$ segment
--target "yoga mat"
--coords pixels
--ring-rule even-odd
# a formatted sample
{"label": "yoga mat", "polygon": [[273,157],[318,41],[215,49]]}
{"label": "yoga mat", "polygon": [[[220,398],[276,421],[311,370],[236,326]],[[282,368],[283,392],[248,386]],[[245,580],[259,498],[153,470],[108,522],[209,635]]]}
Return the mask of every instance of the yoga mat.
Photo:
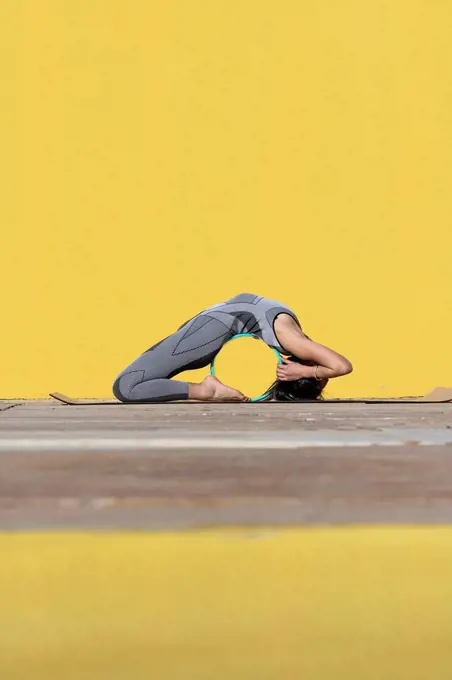
{"label": "yoga mat", "polygon": [[[452,403],[452,388],[440,387],[435,387],[432,391],[423,396],[380,399],[381,398],[337,399],[327,399],[323,400],[292,402],[286,402],[285,406],[295,403],[324,404],[408,404],[424,403],[426,404],[441,403]],[[117,405],[128,406],[147,405],[146,402],[127,404],[114,400],[73,398],[60,392],[52,392],[49,396],[64,404],[82,406]],[[173,403],[178,404],[198,404],[203,402],[191,401],[177,401],[173,402],[168,402],[154,403],[153,406],[167,406]],[[259,405],[265,405],[278,403],[281,404],[285,402],[260,402]],[[239,406],[249,406],[252,402],[241,404]],[[231,402],[210,402],[213,403],[233,403]]]}

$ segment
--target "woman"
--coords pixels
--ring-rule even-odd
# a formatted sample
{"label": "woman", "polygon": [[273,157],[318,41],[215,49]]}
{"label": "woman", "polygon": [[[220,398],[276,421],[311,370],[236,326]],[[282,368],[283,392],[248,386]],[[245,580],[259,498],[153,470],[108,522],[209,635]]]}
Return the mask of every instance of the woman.
{"label": "woman", "polygon": [[270,398],[282,401],[320,398],[322,391],[329,379],[345,375],[352,371],[352,366],[347,359],[334,351],[313,341],[304,334],[295,313],[284,305],[271,299],[246,293],[242,293],[224,302],[208,308],[185,323],[173,334],[153,346],[122,371],[114,382],[113,391],[116,398],[123,402],[164,402],[176,400],[220,401],[250,401],[241,392],[220,382],[216,377],[209,376],[200,383],[190,383],[170,379],[183,371],[202,368],[210,364],[222,347],[230,338],[239,333],[252,333],[286,357],[283,364],[278,364],[276,380],[270,389]]}

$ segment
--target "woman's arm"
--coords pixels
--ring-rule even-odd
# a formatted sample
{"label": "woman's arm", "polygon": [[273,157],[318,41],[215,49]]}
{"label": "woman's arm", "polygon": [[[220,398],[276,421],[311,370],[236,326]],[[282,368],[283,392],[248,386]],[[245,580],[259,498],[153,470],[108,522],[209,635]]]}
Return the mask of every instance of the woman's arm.
{"label": "woman's arm", "polygon": [[315,377],[319,379],[328,379],[345,375],[351,373],[353,368],[349,360],[333,350],[309,339],[301,330],[293,318],[288,315],[282,314],[276,318],[274,327],[277,338],[283,348],[288,352],[299,359],[314,365],[305,365],[287,361],[278,367],[282,379],[293,380],[302,377]]}

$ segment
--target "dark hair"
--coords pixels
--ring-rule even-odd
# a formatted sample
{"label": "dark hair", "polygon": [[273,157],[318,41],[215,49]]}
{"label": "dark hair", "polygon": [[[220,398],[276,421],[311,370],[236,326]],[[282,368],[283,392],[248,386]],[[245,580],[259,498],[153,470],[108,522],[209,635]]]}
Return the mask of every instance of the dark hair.
{"label": "dark hair", "polygon": [[[284,381],[276,380],[268,390],[269,395],[268,399],[279,401],[301,401],[308,400],[310,401],[322,399],[322,383],[313,378],[302,378],[294,381]],[[289,356],[288,360],[304,364],[297,357]]]}

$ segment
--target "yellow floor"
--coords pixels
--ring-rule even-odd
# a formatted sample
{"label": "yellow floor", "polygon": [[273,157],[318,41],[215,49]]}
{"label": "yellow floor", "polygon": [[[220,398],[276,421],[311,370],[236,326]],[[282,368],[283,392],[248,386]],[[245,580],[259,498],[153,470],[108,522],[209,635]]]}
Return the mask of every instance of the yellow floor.
{"label": "yellow floor", "polygon": [[122,533],[0,534],[0,677],[5,680],[280,680],[409,680],[450,680],[452,676],[452,527],[366,527],[287,530],[236,530],[173,534]]}

